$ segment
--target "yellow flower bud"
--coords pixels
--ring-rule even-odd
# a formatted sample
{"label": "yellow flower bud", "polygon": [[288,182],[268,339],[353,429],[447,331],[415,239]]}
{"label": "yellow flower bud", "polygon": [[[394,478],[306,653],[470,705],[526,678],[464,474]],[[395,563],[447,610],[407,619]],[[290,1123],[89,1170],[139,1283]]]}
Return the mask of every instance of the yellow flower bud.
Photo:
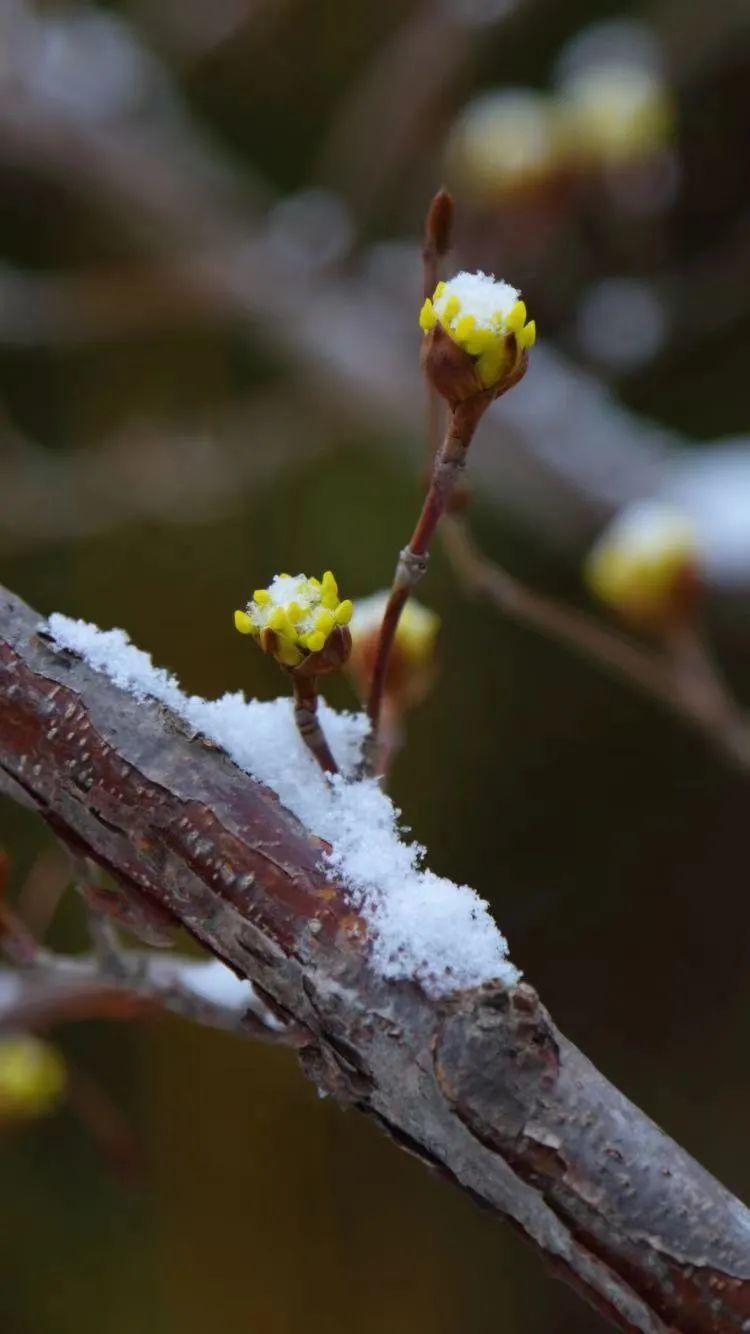
{"label": "yellow flower bud", "polygon": [[302,575],[281,574],[276,576],[267,588],[257,589],[246,608],[235,613],[235,626],[240,633],[254,635],[263,651],[275,657],[284,667],[318,673],[334,670],[348,657],[350,641],[346,626],[352,614],[352,603],[348,600],[340,601],[337,581],[331,571],[326,571],[320,580]]}
{"label": "yellow flower bud", "polygon": [[536,338],[536,322],[526,320],[526,307],[517,290],[482,273],[462,272],[447,282],[439,283],[432,298],[423,302],[418,321],[424,333],[423,364],[434,387],[453,405],[481,395],[487,400],[498,395],[524,371],[523,353],[532,347]]}
{"label": "yellow flower bud", "polygon": [[632,506],[617,517],[595,544],[586,560],[584,571],[586,581],[591,592],[626,620],[645,629],[665,629],[683,622],[693,614],[700,579],[700,557],[695,533],[689,520],[679,511],[658,503],[645,503]]}
{"label": "yellow flower bud", "polygon": [[[418,703],[428,692],[435,676],[440,617],[411,597],[406,604],[400,618],[387,671],[385,692],[400,713]],[[369,693],[382,619],[388,599],[388,593],[384,591],[357,602],[351,621],[352,651],[347,667],[359,697],[365,700]]]}
{"label": "yellow flower bud", "polygon": [[54,1047],[32,1036],[20,1035],[0,1038],[0,1124],[33,1118],[54,1110],[62,1098],[66,1084],[66,1074],[63,1060]]}

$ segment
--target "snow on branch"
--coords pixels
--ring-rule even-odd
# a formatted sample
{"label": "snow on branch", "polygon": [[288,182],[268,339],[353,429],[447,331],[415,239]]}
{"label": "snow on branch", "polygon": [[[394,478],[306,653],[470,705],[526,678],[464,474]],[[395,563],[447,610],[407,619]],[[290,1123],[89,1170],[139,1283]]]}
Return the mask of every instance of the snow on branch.
{"label": "snow on branch", "polygon": [[[52,628],[14,596],[0,589],[0,789],[35,809],[76,855],[105,867],[121,889],[194,934],[218,960],[252,983],[259,998],[284,1025],[308,1075],[325,1091],[369,1114],[398,1142],[517,1226],[549,1265],[618,1328],[654,1334],[741,1334],[750,1322],[750,1213],[604,1078],[557,1029],[532,988],[517,979],[483,906],[470,893],[419,870],[417,852],[398,839],[395,814],[375,785],[324,779],[291,729],[287,705],[254,706],[237,699],[191,705],[168,675],[140,677],[145,663],[122,637],[105,652],[109,675],[93,665],[99,635],[56,619]],[[326,718],[343,769],[352,769],[362,736],[359,721]],[[225,974],[197,979],[220,989],[207,1002],[227,1002]],[[87,659],[72,651],[74,634]]]}
{"label": "snow on branch", "polygon": [[243,771],[270,788],[306,828],[330,844],[325,863],[348,889],[351,902],[372,930],[371,963],[384,978],[420,980],[433,995],[497,980],[511,986],[521,976],[507,956],[507,945],[482,901],[473,890],[437,876],[422,867],[424,848],[403,840],[398,827],[399,813],[375,779],[354,779],[367,726],[364,714],[340,714],[323,704],[321,714],[341,775],[324,776],[299,738],[288,697],[260,703],[236,692],[212,701],[184,694],[175,678],[152,663],[151,656],[134,646],[122,629],[100,631],[96,626],[55,613],[48,620],[49,631],[55,644],[72,651],[137,699],[153,698],[173,711],[193,730],[219,745]]}

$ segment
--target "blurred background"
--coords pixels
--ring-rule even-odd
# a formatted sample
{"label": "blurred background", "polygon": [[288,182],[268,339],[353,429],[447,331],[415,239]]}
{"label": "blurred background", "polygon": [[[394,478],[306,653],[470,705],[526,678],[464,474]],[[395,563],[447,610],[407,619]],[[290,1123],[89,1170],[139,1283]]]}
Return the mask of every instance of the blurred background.
{"label": "blurred background", "polygon": [[[365,596],[387,583],[420,501],[425,401],[418,373],[419,235],[428,198],[445,181],[458,199],[456,267],[484,268],[521,286],[541,336],[524,383],[489,412],[471,454],[472,522],[483,549],[537,589],[585,606],[580,562],[608,518],[635,499],[659,495],[685,508],[701,537],[707,626],[740,699],[750,657],[750,95],[750,12],[744,0],[657,0],[636,4],[581,0],[383,0],[373,6],[325,0],[129,0],[111,4],[0,2],[0,580],[35,606],[125,628],[191,690],[210,696],[239,687],[267,699],[280,688],[275,667],[232,631],[231,612],[278,569],[335,570],[346,596]],[[200,1334],[217,1321],[238,1330],[549,1334],[602,1328],[515,1236],[356,1117],[317,1097],[290,1055],[166,1018],[139,1023],[71,1023],[51,1035],[118,1127],[114,1155],[73,1107],[0,1135],[0,1329],[3,1334]],[[513,954],[564,1030],[624,1090],[739,1195],[749,1196],[747,777],[657,705],[576,655],[466,599],[439,551],[420,595],[444,620],[440,679],[411,719],[391,790],[436,870],[473,885],[490,900]],[[42,823],[3,800],[0,839],[10,858],[10,894],[31,912],[54,899],[68,872]],[[59,904],[49,939],[60,950],[83,946],[80,908],[70,895]],[[328,698],[349,707],[346,683],[333,682]]]}

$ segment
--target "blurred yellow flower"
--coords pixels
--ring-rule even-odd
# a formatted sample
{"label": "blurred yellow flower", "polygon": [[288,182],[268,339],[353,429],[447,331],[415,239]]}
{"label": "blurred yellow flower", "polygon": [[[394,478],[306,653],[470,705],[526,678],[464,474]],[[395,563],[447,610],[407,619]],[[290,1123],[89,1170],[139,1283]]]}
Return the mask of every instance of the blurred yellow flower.
{"label": "blurred yellow flower", "polygon": [[[389,662],[384,693],[394,699],[400,709],[415,705],[427,693],[435,675],[440,616],[410,597],[400,618]],[[388,592],[384,590],[358,602],[351,622],[352,650],[348,668],[360,698],[367,698],[372,677],[381,623],[388,599]]]}
{"label": "blurred yellow flower", "polygon": [[648,628],[663,627],[684,617],[692,609],[697,591],[699,571],[699,551],[693,526],[681,512],[662,504],[644,503],[632,507],[616,518],[596,543],[586,559],[584,571],[586,581],[592,593],[626,619]]}
{"label": "blurred yellow flower", "polygon": [[66,1083],[65,1065],[57,1050],[47,1043],[27,1034],[0,1038],[0,1123],[22,1120],[42,1115],[53,1110],[59,1103],[65,1091]]}
{"label": "blurred yellow flower", "polygon": [[573,156],[608,166],[626,164],[661,150],[671,137],[675,118],[674,102],[669,86],[659,73],[632,61],[610,59],[587,66],[574,74],[563,86],[559,95],[559,103],[569,149]]}

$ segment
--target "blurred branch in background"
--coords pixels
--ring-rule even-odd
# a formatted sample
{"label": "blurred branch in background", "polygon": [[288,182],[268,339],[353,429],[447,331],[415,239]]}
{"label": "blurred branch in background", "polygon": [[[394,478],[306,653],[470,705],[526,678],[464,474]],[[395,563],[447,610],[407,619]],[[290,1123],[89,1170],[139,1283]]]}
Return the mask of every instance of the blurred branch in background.
{"label": "blurred branch in background", "polygon": [[0,554],[11,555],[89,536],[134,521],[157,518],[170,524],[230,514],[242,505],[247,493],[271,484],[281,473],[308,465],[341,445],[341,421],[332,415],[329,421],[322,408],[309,416],[303,433],[300,428],[307,404],[301,388],[283,393],[259,392],[245,402],[225,403],[201,429],[193,423],[179,434],[155,423],[131,423],[120,435],[97,446],[54,455],[22,437],[0,417],[0,437],[5,445],[0,456]]}
{"label": "blurred branch in background", "polygon": [[469,594],[487,599],[500,613],[563,644],[630,683],[671,710],[706,737],[734,765],[750,773],[750,720],[731,696],[709,656],[698,631],[652,646],[638,641],[604,625],[584,613],[529,588],[479,551],[463,518],[449,515],[443,523],[443,542],[450,561]]}
{"label": "blurred branch in background", "polygon": [[[322,399],[331,394],[343,416],[366,422],[377,409],[382,438],[395,429],[403,455],[405,429],[415,458],[419,408],[412,365],[415,342],[410,311],[417,307],[418,277],[410,248],[389,243],[346,260],[352,245],[345,203],[333,195],[303,194],[265,211],[271,192],[239,172],[194,129],[163,69],[158,75],[164,98],[137,109],[112,107],[107,118],[56,96],[21,57],[0,93],[0,160],[7,169],[53,181],[104,216],[130,251],[133,283],[121,260],[117,274],[24,278],[22,273],[5,274],[5,307],[0,288],[0,336],[19,344],[133,333],[155,321],[217,318],[248,321],[296,365],[296,373]],[[712,540],[718,527],[715,513],[702,513],[700,491],[682,483],[707,461],[700,450],[683,459],[678,435],[629,413],[591,374],[576,368],[548,344],[540,348],[525,386],[487,420],[476,464],[479,487],[489,503],[520,512],[550,539],[580,547],[611,512],[632,498],[681,489],[683,503]],[[734,551],[731,581],[742,586],[750,577],[750,550]],[[117,31],[132,48],[137,38],[118,21]],[[726,572],[719,561],[711,572],[720,586]],[[139,267],[145,257],[158,271]]]}

